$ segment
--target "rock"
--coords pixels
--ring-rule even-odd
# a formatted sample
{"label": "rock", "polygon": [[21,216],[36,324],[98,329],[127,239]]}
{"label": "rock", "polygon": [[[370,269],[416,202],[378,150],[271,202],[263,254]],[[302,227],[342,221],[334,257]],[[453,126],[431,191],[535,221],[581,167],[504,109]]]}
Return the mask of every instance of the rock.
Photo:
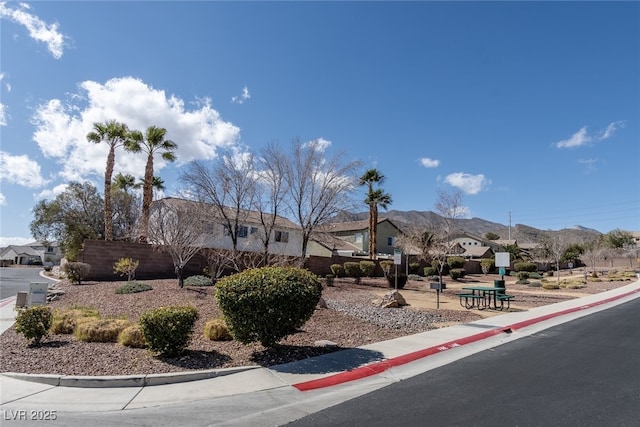
{"label": "rock", "polygon": [[396,290],[389,292],[383,296],[380,306],[384,308],[395,308],[407,305],[406,301],[402,295]]}
{"label": "rock", "polygon": [[328,307],[326,301],[323,299],[325,298],[320,297],[320,299],[316,307],[316,309],[327,309]]}

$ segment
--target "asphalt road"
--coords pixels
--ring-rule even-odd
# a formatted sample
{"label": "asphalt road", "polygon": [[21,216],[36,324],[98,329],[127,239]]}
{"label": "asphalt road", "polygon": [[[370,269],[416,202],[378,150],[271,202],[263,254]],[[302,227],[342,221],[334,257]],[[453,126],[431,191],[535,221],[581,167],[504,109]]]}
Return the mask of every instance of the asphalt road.
{"label": "asphalt road", "polygon": [[39,274],[42,269],[36,267],[14,268],[0,267],[0,300],[16,295],[20,291],[29,291],[29,286],[31,282],[48,282],[52,284],[53,280],[43,278]]}
{"label": "asphalt road", "polygon": [[454,426],[640,426],[640,329],[638,325],[640,298],[630,302],[545,330],[541,332],[477,354],[310,415],[290,424],[292,426]]}

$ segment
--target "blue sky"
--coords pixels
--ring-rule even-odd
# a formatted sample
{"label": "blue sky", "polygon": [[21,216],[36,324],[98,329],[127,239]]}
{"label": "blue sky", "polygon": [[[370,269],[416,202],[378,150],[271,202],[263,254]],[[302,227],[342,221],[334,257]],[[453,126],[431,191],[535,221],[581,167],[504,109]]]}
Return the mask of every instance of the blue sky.
{"label": "blue sky", "polygon": [[[383,188],[394,197],[390,209],[433,211],[437,188],[462,191],[467,215],[505,224],[522,224],[554,230],[580,225],[606,232],[616,228],[640,231],[640,2],[64,2],[0,3],[1,48],[0,59],[0,246],[30,241],[31,210],[41,198],[54,198],[70,180],[91,180],[101,191],[107,145],[87,143],[85,137],[94,122],[116,119],[142,131],[151,124],[167,128],[167,137],[179,144],[176,164],[156,163],[156,173],[166,181],[165,195],[177,195],[179,169],[191,160],[213,158],[218,147],[243,146],[256,151],[273,140],[287,145],[292,139],[330,141],[329,152],[346,152],[349,159],[362,161],[365,168],[378,168],[387,178]],[[118,151],[115,171],[141,176],[145,158]]]}

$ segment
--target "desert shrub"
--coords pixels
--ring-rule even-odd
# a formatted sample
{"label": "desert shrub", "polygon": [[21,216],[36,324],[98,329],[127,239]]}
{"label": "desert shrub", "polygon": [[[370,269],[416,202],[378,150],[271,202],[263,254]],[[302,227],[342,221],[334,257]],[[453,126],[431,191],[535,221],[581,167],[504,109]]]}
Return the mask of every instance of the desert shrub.
{"label": "desert shrub", "polygon": [[332,264],[330,267],[331,270],[335,278],[336,277],[342,277],[344,274],[344,269],[342,265],[340,264]]}
{"label": "desert shrub", "polygon": [[63,271],[71,282],[76,284],[80,286],[83,279],[87,276],[90,270],[90,265],[86,263],[78,262],[67,262],[63,267]]}
{"label": "desert shrub", "polygon": [[464,269],[457,268],[453,268],[449,270],[449,275],[453,280],[457,280],[463,277],[464,277],[465,271]]}
{"label": "desert shrub", "polygon": [[528,272],[528,278],[535,279],[542,279],[543,277],[540,273],[536,272]]}
{"label": "desert shrub", "polygon": [[483,258],[480,262],[482,271],[485,275],[489,273],[495,269],[495,263],[494,259],[487,258]]}
{"label": "desert shrub", "polygon": [[122,285],[115,290],[115,294],[129,294],[143,292],[148,291],[153,289],[153,287],[145,283],[130,281],[123,285]]}
{"label": "desert shrub", "polygon": [[199,316],[196,308],[189,306],[171,306],[167,307],[161,307],[147,311],[141,317],[139,323],[146,343],[151,350],[161,355],[172,357],[181,354],[187,346],[191,337],[195,323]]}
{"label": "desert shrub", "polygon": [[534,282],[529,282],[527,285],[530,287],[538,287],[536,288],[542,287],[542,283],[541,283],[537,281],[532,281]]}
{"label": "desert shrub", "polygon": [[436,268],[431,266],[426,266],[428,267],[424,267],[424,276],[426,277],[437,276],[438,274],[438,272]]}
{"label": "desert shrub", "polygon": [[93,320],[99,318],[99,313],[96,309],[80,307],[67,309],[56,309],[53,313],[53,318],[50,330],[53,334],[72,334],[78,324],[88,320],[86,319]]}
{"label": "desert shrub", "polygon": [[147,346],[141,328],[139,324],[132,324],[123,329],[118,336],[117,341],[120,344],[127,347],[138,348],[144,348]]}
{"label": "desert shrub", "polygon": [[359,262],[360,269],[363,276],[368,277],[372,277],[374,273],[376,265],[373,261],[370,261],[364,260]]}
{"label": "desert shrub", "polygon": [[558,284],[554,282],[553,283],[549,282],[545,282],[541,284],[544,289],[551,290],[559,289],[560,288],[559,284]]}
{"label": "desert shrub", "polygon": [[41,339],[47,335],[51,326],[53,315],[49,306],[35,306],[33,307],[19,309],[15,319],[15,330],[36,345],[40,343]]}
{"label": "desert shrub", "polygon": [[527,262],[516,262],[514,265],[514,270],[517,272],[536,272],[537,270],[537,266],[535,263]]}
{"label": "desert shrub", "polygon": [[517,273],[518,281],[526,281],[530,276],[529,272],[525,271],[520,271]]}
{"label": "desert shrub", "polygon": [[409,274],[408,279],[414,281],[423,281],[423,277],[417,274]]}
{"label": "desert shrub", "polygon": [[212,278],[208,276],[204,275],[194,275],[186,278],[184,282],[185,286],[189,286],[204,287],[213,286],[214,282]]}
{"label": "desert shrub", "polygon": [[73,334],[78,340],[86,342],[100,342],[104,343],[111,342],[117,342],[119,334],[128,326],[130,325],[129,321],[122,319],[93,319],[78,323],[75,328]]}
{"label": "desert shrub", "polygon": [[[436,275],[438,275],[438,270],[439,272],[440,265],[438,260],[433,260],[431,264],[434,269],[435,267],[436,271]],[[450,267],[449,266],[446,262],[442,266],[442,274],[444,275],[448,275]]]}
{"label": "desert shrub", "polygon": [[385,277],[389,275],[394,265],[394,261],[388,260],[382,260],[384,261],[380,261],[380,265],[383,271],[383,273]]}
{"label": "desert shrub", "polygon": [[129,282],[132,281],[135,276],[135,272],[139,265],[139,261],[131,258],[120,258],[113,266],[114,273],[124,276],[126,275]]}
{"label": "desert shrub", "polygon": [[552,270],[548,270],[546,273],[546,275],[552,277],[550,276],[554,276],[554,271]]}
{"label": "desert shrub", "polygon": [[207,321],[204,327],[204,336],[208,339],[214,341],[220,341],[231,340],[233,339],[223,318],[217,318]]}
{"label": "desert shrub", "polygon": [[240,342],[246,344],[259,341],[264,347],[271,347],[282,339],[294,333],[310,319],[320,299],[322,288],[320,280],[317,276],[307,270],[290,267],[265,267],[245,271],[221,279],[217,285],[216,300],[223,314],[231,335]]}
{"label": "desert shrub", "polygon": [[455,256],[453,257],[448,257],[447,260],[447,265],[452,269],[461,269],[463,268],[465,263],[465,259],[462,257]]}
{"label": "desert shrub", "polygon": [[354,278],[356,283],[359,283],[360,281],[361,274],[362,272],[360,268],[360,264],[357,262],[345,262],[344,265],[345,276]]}
{"label": "desert shrub", "polygon": [[47,272],[51,272],[53,268],[52,266],[48,265],[47,265],[43,267],[44,271]]}
{"label": "desert shrub", "polygon": [[420,273],[420,270],[421,264],[417,262],[413,262],[409,264],[409,272],[412,274],[416,274],[416,275]]}
{"label": "desert shrub", "polygon": [[334,284],[334,275],[332,274],[326,274],[325,277],[325,282],[327,286],[333,286]]}
{"label": "desert shrub", "polygon": [[394,288],[396,287],[396,276],[397,278],[397,288],[400,289],[404,289],[405,286],[408,280],[408,276],[404,273],[398,273],[397,275],[392,273],[386,277],[389,285],[389,287]]}

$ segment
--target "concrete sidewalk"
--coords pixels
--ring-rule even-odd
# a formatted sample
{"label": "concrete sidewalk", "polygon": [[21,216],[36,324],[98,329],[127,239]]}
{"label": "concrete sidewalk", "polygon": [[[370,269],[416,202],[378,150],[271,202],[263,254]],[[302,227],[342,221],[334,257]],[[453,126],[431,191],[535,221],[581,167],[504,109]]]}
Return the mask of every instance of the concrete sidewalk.
{"label": "concrete sidewalk", "polygon": [[465,324],[435,330],[268,368],[250,367],[171,374],[110,377],[72,377],[56,375],[36,375],[5,373],[0,375],[0,405],[5,414],[9,411],[54,408],[59,412],[103,412],[155,407],[285,388],[290,392],[303,393],[376,376],[394,376],[396,380],[402,380],[474,353],[539,331],[640,297],[640,281],[611,291],[519,312],[513,312]]}

